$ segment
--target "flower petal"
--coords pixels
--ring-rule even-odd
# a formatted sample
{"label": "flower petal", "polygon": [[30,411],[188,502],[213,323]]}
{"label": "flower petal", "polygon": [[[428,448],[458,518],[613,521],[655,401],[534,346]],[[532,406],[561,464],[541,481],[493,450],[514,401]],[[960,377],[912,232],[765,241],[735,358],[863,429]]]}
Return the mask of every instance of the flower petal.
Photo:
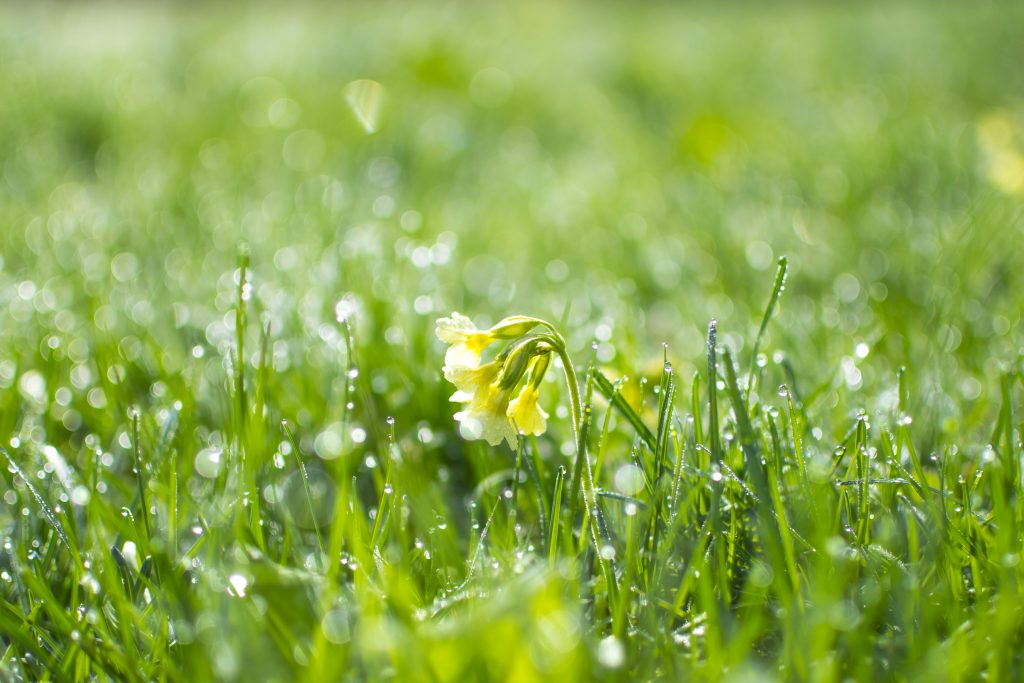
{"label": "flower petal", "polygon": [[507,414],[521,433],[531,435],[539,435],[546,431],[548,414],[538,405],[538,392],[531,384],[527,384],[516,398],[509,403]]}
{"label": "flower petal", "polygon": [[449,347],[446,352],[445,361],[445,366],[453,366],[476,367],[480,361],[480,354],[467,346],[463,343],[459,343]]}
{"label": "flower petal", "polygon": [[504,439],[514,448],[516,444],[517,434],[507,413],[510,395],[510,391],[492,384],[479,387],[464,411],[456,413],[455,418],[460,424],[460,432],[465,439],[482,439],[492,446],[499,445]]}
{"label": "flower petal", "polygon": [[464,342],[467,336],[478,331],[471,319],[454,311],[450,317],[439,318],[436,322],[435,334],[442,341],[451,344],[456,344]]}
{"label": "flower petal", "polygon": [[462,392],[472,395],[485,388],[496,379],[500,370],[500,364],[493,362],[481,366],[453,365],[447,365],[442,369],[446,379],[453,384]]}

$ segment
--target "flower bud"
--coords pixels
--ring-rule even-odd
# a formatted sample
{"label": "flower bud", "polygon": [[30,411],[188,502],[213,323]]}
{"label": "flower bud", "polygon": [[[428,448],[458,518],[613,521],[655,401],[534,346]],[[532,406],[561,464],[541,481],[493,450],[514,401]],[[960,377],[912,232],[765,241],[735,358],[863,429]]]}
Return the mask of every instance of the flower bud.
{"label": "flower bud", "polygon": [[512,347],[506,358],[497,382],[502,389],[511,388],[517,385],[525,374],[534,355],[539,342],[535,339],[527,338],[523,341]]}
{"label": "flower bud", "polygon": [[517,316],[505,317],[487,331],[494,339],[514,339],[524,335],[540,324],[537,319],[526,316]]}

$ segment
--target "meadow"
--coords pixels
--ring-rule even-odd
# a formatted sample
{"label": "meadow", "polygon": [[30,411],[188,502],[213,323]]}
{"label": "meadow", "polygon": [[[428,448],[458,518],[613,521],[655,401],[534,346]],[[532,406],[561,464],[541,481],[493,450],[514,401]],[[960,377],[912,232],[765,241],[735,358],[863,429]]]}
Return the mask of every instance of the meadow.
{"label": "meadow", "polygon": [[[340,4],[0,4],[0,679],[69,681],[1016,680],[1024,678],[1024,479],[1024,296],[1024,7],[1013,3],[355,3]],[[492,446],[450,399],[458,376],[436,322],[458,311],[483,331],[512,315],[540,319],[491,340],[480,366],[535,385],[547,427]]]}

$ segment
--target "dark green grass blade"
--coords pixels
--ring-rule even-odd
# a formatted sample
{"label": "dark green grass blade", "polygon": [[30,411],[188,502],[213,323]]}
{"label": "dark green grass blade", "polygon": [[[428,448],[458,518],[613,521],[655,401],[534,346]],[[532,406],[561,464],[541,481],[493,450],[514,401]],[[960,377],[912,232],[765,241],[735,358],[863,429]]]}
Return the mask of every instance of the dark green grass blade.
{"label": "dark green grass blade", "polygon": [[611,404],[630,424],[637,434],[652,452],[656,449],[657,441],[655,436],[621,394],[621,392],[616,391],[614,385],[600,370],[594,369],[592,373],[595,385],[599,393],[607,399]]}
{"label": "dark green grass blade", "polygon": [[788,258],[784,256],[779,259],[775,280],[770,297],[762,318],[751,352],[751,375],[755,370],[757,357],[763,337],[782,293],[785,287],[785,283],[788,272]]}

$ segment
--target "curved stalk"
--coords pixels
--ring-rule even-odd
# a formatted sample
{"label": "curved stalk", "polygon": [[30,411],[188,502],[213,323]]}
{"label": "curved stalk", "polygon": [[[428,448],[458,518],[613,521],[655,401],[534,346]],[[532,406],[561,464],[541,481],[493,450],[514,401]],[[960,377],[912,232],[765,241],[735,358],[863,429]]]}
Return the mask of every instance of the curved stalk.
{"label": "curved stalk", "polygon": [[613,596],[618,592],[614,579],[614,574],[602,552],[602,537],[607,537],[598,503],[592,469],[586,451],[585,436],[583,432],[583,409],[576,372],[566,350],[564,341],[555,331],[552,346],[561,359],[565,377],[569,390],[577,458],[582,458],[583,482],[583,497],[586,512],[592,521],[589,525],[591,538],[600,565],[610,592]]}

